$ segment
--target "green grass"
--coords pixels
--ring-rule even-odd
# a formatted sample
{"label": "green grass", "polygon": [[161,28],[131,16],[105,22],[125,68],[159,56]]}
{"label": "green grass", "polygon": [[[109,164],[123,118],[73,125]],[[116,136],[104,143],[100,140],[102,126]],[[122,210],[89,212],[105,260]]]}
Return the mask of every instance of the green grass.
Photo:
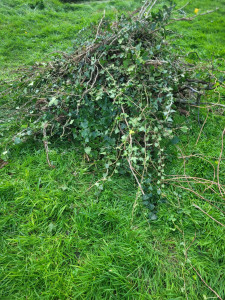
{"label": "green grass", "polygon": [[[185,265],[183,237],[179,230],[184,230],[187,246],[191,242],[196,232],[196,241],[189,251],[189,258],[207,282],[223,295],[225,291],[222,279],[224,264],[225,243],[224,230],[192,206],[193,201],[223,223],[223,217],[209,205],[182,191],[178,192],[167,191],[168,202],[160,205],[157,222],[148,223],[147,213],[139,202],[132,222],[132,210],[135,198],[136,187],[129,178],[118,176],[108,183],[101,193],[85,192],[96,179],[95,170],[81,159],[78,149],[73,145],[66,145],[56,148],[50,152],[50,157],[56,168],[51,170],[47,166],[44,148],[32,143],[23,146],[18,146],[11,155],[10,164],[1,170],[2,183],[0,188],[1,200],[0,212],[2,217],[0,225],[1,235],[1,252],[0,256],[1,272],[0,298],[5,299],[50,299],[55,298],[64,299],[184,299],[184,278],[189,299],[203,299],[201,295],[211,295],[198,279],[188,263]],[[218,150],[215,146],[213,155],[218,155]],[[220,132],[217,128],[218,138]],[[194,163],[195,168],[199,164]],[[186,142],[184,137],[182,143]]]}
{"label": "green grass", "polygon": [[[187,51],[197,51],[201,58],[206,59],[211,59],[225,57],[225,37],[224,33],[225,23],[224,15],[225,9],[225,2],[222,0],[207,1],[197,0],[193,0],[195,1],[190,1],[190,3],[184,10],[191,15],[195,15],[194,14],[195,7],[199,9],[198,15],[202,13],[219,8],[218,10],[211,14],[200,16],[193,21],[189,22],[184,22],[176,23],[174,28],[179,30],[179,32],[183,35],[181,41],[180,39],[179,45]],[[179,4],[177,7],[181,7],[188,1],[175,1]]]}
{"label": "green grass", "polygon": [[[195,207],[193,202],[214,218],[224,224],[224,215],[214,207],[194,194],[172,185],[167,185],[164,191],[167,201],[158,206],[157,220],[149,223],[148,212],[139,201],[134,207],[137,188],[132,178],[128,175],[118,174],[105,184],[102,192],[95,188],[87,191],[90,186],[101,177],[102,170],[86,161],[79,151],[79,146],[70,142],[60,143],[56,141],[49,145],[51,162],[56,166],[53,170],[48,167],[42,141],[37,138],[35,142],[31,140],[25,144],[14,146],[8,157],[9,164],[0,170],[0,299],[155,299],[160,300],[171,299],[211,299],[215,296],[204,284],[191,266],[191,263],[202,277],[221,297],[225,298],[225,229]],[[72,37],[85,24],[97,21],[106,6],[109,15],[117,11],[133,9],[138,3],[134,1],[114,1],[110,4],[100,3],[63,5],[56,1],[44,1],[46,8],[42,10],[33,10],[28,7],[28,1],[9,1],[2,0],[0,4],[1,23],[1,41],[0,51],[2,67],[6,72],[23,64],[27,65],[39,60],[48,59],[50,51],[72,49]],[[202,155],[209,160],[211,165],[198,157],[186,159],[186,174],[213,180],[213,167],[217,169],[221,146],[222,132],[225,126],[224,110],[215,108],[209,116],[197,145],[195,145],[200,129],[197,119],[197,111],[193,110],[190,119],[177,114],[175,120],[177,126],[186,125],[191,129],[185,135],[177,128],[178,146],[168,145],[167,174],[184,174],[183,163],[179,147],[185,155]],[[189,51],[197,50],[203,58],[224,57],[224,21],[221,16],[225,9],[223,1],[199,1],[192,1],[190,12],[196,7],[209,10],[213,6],[221,6],[221,11],[190,23],[179,23],[179,30],[186,36],[179,44]],[[12,118],[14,114],[13,108],[6,105],[0,112],[1,138],[2,144],[12,134],[16,127]],[[203,193],[208,200],[215,201],[220,210],[224,210],[224,199],[209,190]],[[225,185],[225,158],[223,154],[220,166],[220,181]],[[199,125],[203,124],[207,111],[201,110]],[[203,194],[202,186],[191,184],[194,189]],[[184,252],[189,246],[188,261]],[[211,26],[206,20],[212,20]],[[50,16],[53,23],[49,25]]]}

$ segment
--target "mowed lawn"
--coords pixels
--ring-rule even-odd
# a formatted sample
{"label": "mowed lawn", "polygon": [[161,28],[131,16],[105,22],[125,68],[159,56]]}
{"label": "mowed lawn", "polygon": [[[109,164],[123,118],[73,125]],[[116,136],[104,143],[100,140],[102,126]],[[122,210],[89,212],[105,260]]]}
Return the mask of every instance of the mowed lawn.
{"label": "mowed lawn", "polygon": [[[8,149],[7,142],[8,137],[13,135],[18,126],[14,99],[2,97],[0,113],[0,147],[1,153],[9,152],[0,156],[9,162],[0,171],[0,299],[138,299],[177,300],[187,299],[191,300],[225,298],[225,239],[224,200],[219,192],[215,193],[196,184],[194,194],[171,183],[166,186],[163,192],[166,200],[158,205],[157,220],[151,222],[148,217],[149,212],[143,205],[141,199],[136,202],[137,187],[133,179],[127,174],[116,174],[102,189],[90,188],[101,176],[103,170],[99,165],[87,162],[80,152],[79,145],[72,141],[56,142],[49,145],[49,153],[50,159],[55,168],[50,170],[46,161],[46,155],[41,137]],[[42,61],[49,61],[56,51],[73,51],[73,37],[84,27],[92,23],[96,24],[104,12],[110,17],[136,9],[142,1],[94,1],[75,4],[63,4],[56,0],[33,1],[21,0],[0,0],[0,54],[1,78],[9,79],[17,74],[13,70]],[[225,113],[223,107],[217,107],[211,110],[204,109],[200,110],[200,125],[197,120],[198,109],[190,110],[190,117],[177,113],[175,119],[178,128],[176,133],[179,140],[177,145],[168,145],[169,156],[166,169],[167,175],[184,174],[182,156],[188,156],[185,167],[185,175],[212,180],[219,167],[221,184],[225,184],[225,157],[222,152],[222,133],[225,126]],[[220,7],[215,13],[200,17],[190,22],[180,22],[172,26],[170,30],[176,30],[183,35],[175,47],[180,46],[183,51],[197,52],[200,57],[199,63],[208,60],[224,71],[225,45],[225,2],[221,0],[209,1],[198,0],[191,2],[187,9],[189,13],[194,14],[194,9],[199,7],[199,13]],[[218,94],[223,104],[224,91],[219,88],[217,94],[209,94],[210,102],[217,101]],[[179,129],[182,124],[190,128],[185,134]],[[179,1],[177,8],[184,6],[185,1]],[[200,130],[204,123],[204,128],[199,136]],[[197,196],[204,193],[204,199]]]}

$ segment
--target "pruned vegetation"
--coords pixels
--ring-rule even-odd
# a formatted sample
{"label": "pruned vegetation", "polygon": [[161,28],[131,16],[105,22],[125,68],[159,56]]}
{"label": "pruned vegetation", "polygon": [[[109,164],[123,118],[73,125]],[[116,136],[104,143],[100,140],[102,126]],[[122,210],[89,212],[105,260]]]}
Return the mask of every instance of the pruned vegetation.
{"label": "pruned vegetation", "polygon": [[[75,36],[73,53],[57,52],[52,60],[17,70],[16,77],[1,82],[2,102],[6,108],[10,97],[17,104],[0,117],[8,126],[3,133],[0,169],[5,170],[10,167],[9,161],[14,153],[36,153],[33,147],[34,141],[38,141],[42,169],[31,169],[28,164],[37,163],[37,159],[30,154],[23,184],[33,178],[23,194],[16,180],[13,185],[5,184],[1,189],[5,206],[1,209],[7,216],[2,226],[2,232],[6,232],[9,242],[2,240],[3,252],[13,258],[13,246],[18,248],[23,261],[31,250],[32,242],[19,236],[31,236],[37,251],[30,263],[37,271],[29,268],[31,276],[39,278],[37,285],[30,279],[33,287],[26,296],[31,297],[40,289],[41,297],[77,298],[116,299],[184,299],[207,299],[212,296],[222,299],[224,295],[224,279],[221,271],[224,266],[223,245],[215,246],[214,241],[218,239],[224,242],[224,201],[225,193],[223,148],[225,132],[223,95],[224,75],[221,62],[202,61],[195,51],[185,53],[178,47],[180,36],[174,30],[180,21],[190,22],[198,17],[210,14],[219,9],[200,11],[196,8],[189,16],[184,12],[186,5],[178,9],[174,3],[156,6],[157,1],[147,1],[137,10],[111,18],[104,12],[98,22],[84,28]],[[208,157],[199,150],[202,139],[207,141],[207,135],[218,138]],[[11,286],[16,271],[9,274],[6,267],[7,259],[5,254],[3,261],[4,287]],[[23,223],[22,213],[11,219],[14,209],[9,203],[17,203],[16,209],[22,210],[21,205],[25,204],[24,214],[28,221]],[[53,243],[50,248],[47,239],[43,245],[39,237],[45,233]],[[50,268],[57,280],[53,285],[48,279]],[[174,275],[170,275],[172,265],[177,282],[173,288]],[[25,294],[13,288],[18,298]],[[19,278],[25,276],[18,264]],[[58,249],[57,259],[54,263],[54,249]],[[49,252],[42,257],[44,244]],[[204,239],[205,230],[210,236],[210,240]],[[19,163],[24,164],[20,156],[17,167],[20,173]],[[205,133],[210,118],[210,131]],[[41,264],[47,278],[42,277]],[[207,276],[213,272],[216,279]],[[30,201],[30,197],[29,190],[35,200]],[[63,282],[62,276],[66,277],[67,283]],[[40,190],[39,198],[34,194]],[[215,260],[210,264],[209,256]],[[49,267],[44,267],[49,260]]]}
{"label": "pruned vegetation", "polygon": [[[18,143],[30,136],[42,131],[48,164],[51,168],[48,153],[47,136],[57,136],[61,138],[68,136],[79,142],[88,160],[100,159],[104,161],[105,171],[102,181],[106,180],[121,168],[130,170],[135,179],[143,197],[145,203],[152,206],[161,194],[165,177],[164,171],[166,156],[166,146],[171,138],[174,144],[177,138],[173,136],[173,114],[177,109],[179,103],[194,103],[200,106],[200,99],[204,91],[213,89],[216,82],[205,70],[198,69],[195,65],[186,62],[184,58],[169,45],[167,25],[186,18],[176,18],[172,16],[174,5],[168,6],[164,5],[158,12],[151,12],[157,1],[146,1],[143,6],[128,17],[122,15],[116,22],[103,16],[96,28],[83,30],[78,36],[75,42],[75,49],[72,55],[64,54],[48,64],[40,64],[29,70],[20,78],[18,83],[10,85],[13,93],[18,90],[18,97],[17,104],[21,103],[20,118],[25,108],[24,118],[29,122],[26,127],[14,137],[14,141]],[[29,99],[28,103],[24,103],[24,99]],[[186,132],[187,128],[183,126],[182,130]],[[156,218],[154,213],[151,218]]]}

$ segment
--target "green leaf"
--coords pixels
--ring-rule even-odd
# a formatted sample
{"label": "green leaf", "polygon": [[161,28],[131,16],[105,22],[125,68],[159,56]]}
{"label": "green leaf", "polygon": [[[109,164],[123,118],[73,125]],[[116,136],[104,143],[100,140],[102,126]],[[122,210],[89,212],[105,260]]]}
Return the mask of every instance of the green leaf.
{"label": "green leaf", "polygon": [[131,60],[129,59],[123,61],[123,65],[125,68],[129,68],[127,67],[131,64]]}
{"label": "green leaf", "polygon": [[84,149],[86,154],[89,155],[91,152],[91,147],[87,147]]}
{"label": "green leaf", "polygon": [[17,136],[14,140],[15,145],[16,144],[20,144],[22,142],[20,138],[18,137]]}
{"label": "green leaf", "polygon": [[58,100],[54,97],[52,97],[48,105],[48,106],[57,105],[58,104]]}
{"label": "green leaf", "polygon": [[135,65],[131,65],[128,69],[128,72],[132,72],[135,68]]}
{"label": "green leaf", "polygon": [[155,208],[155,205],[151,203],[150,202],[148,206],[151,211]]}
{"label": "green leaf", "polygon": [[172,143],[173,145],[178,144],[180,140],[178,140],[180,139],[176,136],[175,135],[171,141],[171,145]]}
{"label": "green leaf", "polygon": [[150,200],[149,199],[149,195],[148,194],[144,194],[142,197],[143,202]]}
{"label": "green leaf", "polygon": [[156,214],[152,212],[150,212],[149,215],[149,219],[152,221],[158,220],[156,219],[158,218]]}
{"label": "green leaf", "polygon": [[182,132],[187,133],[188,129],[187,126],[182,126],[184,127],[181,127]]}

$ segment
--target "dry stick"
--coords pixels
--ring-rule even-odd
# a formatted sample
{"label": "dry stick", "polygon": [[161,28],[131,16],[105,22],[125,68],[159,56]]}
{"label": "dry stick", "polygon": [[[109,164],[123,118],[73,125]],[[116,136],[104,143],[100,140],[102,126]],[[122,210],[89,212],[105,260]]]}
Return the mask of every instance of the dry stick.
{"label": "dry stick", "polygon": [[[223,152],[223,140],[225,133],[225,127],[222,134],[222,140],[221,151],[218,162],[217,171],[217,177],[219,190],[222,197],[224,200],[223,195],[224,197],[224,190],[225,189],[221,188],[220,183],[219,180],[220,182],[219,177],[219,172],[220,164]],[[223,194],[221,190],[221,189],[223,190]]]}
{"label": "dry stick", "polygon": [[101,25],[102,25],[103,20],[105,17],[105,9],[103,15],[103,16],[99,23],[96,34],[95,40],[93,41],[93,45],[94,44],[98,37]]}
{"label": "dry stick", "polygon": [[184,177],[186,180],[186,181],[188,184],[191,190],[192,188],[188,179],[188,176],[186,174],[186,161],[183,154],[182,150],[177,146],[177,147],[181,153],[183,160],[184,173]]}
{"label": "dry stick", "polygon": [[147,16],[148,18],[152,9],[155,5],[158,0],[155,0],[152,4],[150,8],[148,10]]}
{"label": "dry stick", "polygon": [[152,1],[152,0],[151,1],[147,0],[146,0],[142,7],[138,16],[139,20],[140,19],[144,16],[143,15],[148,7],[151,5]]}
{"label": "dry stick", "polygon": [[162,60],[156,60],[158,59],[154,60],[149,60],[145,62],[145,65],[149,65],[158,66],[163,64],[167,64],[170,62]]}
{"label": "dry stick", "polygon": [[[211,203],[218,203],[222,205],[225,205],[225,204],[222,203],[218,201],[212,201],[208,200],[203,197],[202,197],[198,194],[192,189],[188,189],[186,190],[188,190],[194,193],[199,197],[204,200],[209,202],[210,204],[214,206],[221,212],[225,215],[225,212],[221,210],[221,209]],[[214,190],[210,185],[209,187],[205,188],[204,192],[208,189],[216,195],[218,196],[222,196]],[[206,182],[203,182],[198,181],[194,182],[194,183],[206,185]],[[186,183],[186,179],[185,181],[180,181],[182,180],[178,181],[179,184],[184,182],[185,183]],[[187,189],[186,188],[182,186],[179,186],[180,188]],[[172,181],[177,181],[176,179]],[[166,181],[167,180],[163,181],[166,182]],[[217,183],[216,184],[217,186]]]}
{"label": "dry stick", "polygon": [[[183,17],[184,18],[175,19],[171,19],[173,20],[165,25],[166,26],[170,25],[178,21],[191,21],[196,18],[196,17],[201,16],[212,13],[218,10],[220,8],[216,8],[215,10],[206,11],[205,13],[199,14],[198,15],[187,18]],[[158,28],[152,31],[151,33],[154,33],[162,29],[162,27],[161,27],[159,28]]]}
{"label": "dry stick", "polygon": [[[144,136],[145,152],[145,156],[143,170],[140,184],[142,184],[144,177],[145,171],[147,171],[146,164],[147,160],[146,153],[147,149],[146,151],[147,147],[146,140],[146,135]],[[133,206],[132,211],[131,224],[133,223],[134,213],[135,209],[137,205],[137,201],[139,197],[139,190],[136,194],[135,200]],[[146,126],[145,124],[145,128],[146,130]],[[154,165],[153,166],[154,168]]]}
{"label": "dry stick", "polygon": [[203,129],[206,123],[209,113],[209,109],[208,108],[208,112],[203,124],[200,131],[195,145],[197,145],[201,135]]}
{"label": "dry stick", "polygon": [[189,5],[190,1],[188,1],[185,5],[175,11],[179,11],[183,9],[187,6]]}
{"label": "dry stick", "polygon": [[141,8],[140,7],[134,11],[130,14],[128,16],[131,18],[136,14],[139,12],[140,12]]}
{"label": "dry stick", "polygon": [[[218,194],[213,187],[212,189],[212,185],[208,186],[207,186],[203,192],[203,193],[207,190],[209,189],[211,192],[218,196],[221,196],[219,192]],[[207,183],[203,181],[204,182],[198,181],[194,182],[196,181],[190,183],[200,184],[207,185]],[[181,181],[183,180],[179,180],[179,177],[178,180],[172,180],[174,181],[178,181],[179,183],[179,184],[188,182],[185,180]],[[218,203],[224,206],[225,204],[222,203],[218,201],[210,201],[210,205],[212,203]],[[219,209],[225,216],[225,212],[221,210],[218,208],[216,209]],[[166,182],[165,180],[164,182]]]}
{"label": "dry stick", "polygon": [[130,224],[132,225],[134,217],[135,208],[137,207],[137,203],[139,196],[140,192],[139,194],[139,190],[138,192],[137,190],[135,200],[132,208],[131,219],[131,223]]}
{"label": "dry stick", "polygon": [[[137,183],[142,193],[142,195],[146,195],[145,194],[142,188],[141,184],[138,179],[134,171],[134,169],[131,162],[130,158],[131,157],[127,158],[128,163],[131,171],[133,175],[134,176]],[[129,135],[130,140],[131,148],[132,146],[132,137],[130,133]],[[125,121],[128,128],[129,130],[129,125],[125,116]],[[121,104],[121,108],[124,114],[125,114],[125,111],[122,105]]]}
{"label": "dry stick", "polygon": [[195,194],[196,196],[205,201],[211,205],[215,207],[220,211],[223,213],[224,213],[220,208],[215,205],[209,200],[204,197],[196,192],[192,189],[187,188],[181,185],[178,185],[172,184],[173,186],[181,188],[189,191]]}
{"label": "dry stick", "polygon": [[225,105],[219,103],[207,102],[209,103],[205,102],[201,102],[201,105],[207,105],[209,106],[204,106],[204,107],[196,105],[196,103],[190,102],[188,100],[182,99],[177,99],[179,100],[175,100],[175,102],[184,103],[184,104],[188,104],[190,105],[199,108],[197,107],[204,108],[209,108],[215,106],[224,107],[225,109]]}
{"label": "dry stick", "polygon": [[195,231],[195,235],[192,241],[188,247],[186,249],[186,258],[187,256],[188,250],[189,250],[195,241],[196,239],[196,233]]}
{"label": "dry stick", "polygon": [[191,263],[190,264],[191,266],[196,273],[204,284],[219,298],[217,299],[223,300],[218,294],[218,293],[211,288],[205,281],[201,276],[199,273]]}
{"label": "dry stick", "polygon": [[[199,273],[191,263],[189,259],[189,263],[193,269],[197,274],[201,280],[215,295],[221,300],[223,300],[210,286],[206,283]],[[191,243],[188,247],[188,248],[185,247],[185,263],[188,260],[188,256],[187,255],[188,251],[193,244],[196,238],[196,233],[195,231],[195,235]],[[184,244],[185,246],[184,232],[183,233]]]}
{"label": "dry stick", "polygon": [[220,196],[221,196],[221,194],[216,192],[212,187],[214,185],[218,186],[218,184],[219,183],[215,182],[201,178],[189,177],[191,176],[185,177],[186,176],[181,177],[177,176],[179,177],[174,177],[170,179],[165,179],[164,182],[167,183],[173,181],[181,183],[186,182],[187,184],[187,178],[193,181],[189,181],[191,182],[189,183],[202,184],[207,186],[204,191],[204,192],[209,189],[215,193],[216,194]]}
{"label": "dry stick", "polygon": [[64,135],[66,126],[68,125],[71,119],[71,117],[69,117],[69,118],[65,123],[63,126],[63,131],[60,137],[61,139]]}
{"label": "dry stick", "polygon": [[1,169],[8,164],[10,163],[6,161],[0,159],[0,169]]}
{"label": "dry stick", "polygon": [[[192,154],[190,155],[184,156],[185,158],[196,157],[204,156],[206,155],[200,154]],[[217,159],[219,158],[217,157],[211,156],[207,156],[208,158]],[[177,157],[181,159],[183,157]],[[170,176],[174,176],[172,175],[167,175]],[[220,159],[223,160],[223,158]],[[224,159],[225,161],[225,158]]]}
{"label": "dry stick", "polygon": [[44,139],[43,141],[46,153],[47,162],[50,168],[55,168],[55,166],[53,166],[50,162],[48,152],[49,154],[48,144],[46,132],[46,129],[48,125],[48,123],[46,123],[45,125],[44,123],[43,132]]}
{"label": "dry stick", "polygon": [[81,102],[86,94],[93,88],[97,80],[99,73],[98,65],[97,67],[95,64],[95,66],[97,70],[96,76],[95,77],[89,89],[88,86],[92,79],[92,76],[95,70],[95,67],[91,74],[91,79],[88,81],[86,90],[83,93],[81,97],[78,102],[77,107],[77,113],[79,110],[79,108],[81,104]]}
{"label": "dry stick", "polygon": [[[184,232],[183,220],[181,218],[181,222],[182,230],[181,229],[182,234],[184,247],[185,263],[186,263],[187,259],[187,251],[188,251],[186,247],[186,244]],[[184,283],[184,287],[186,298],[188,300],[188,297],[186,287],[186,282],[185,280],[184,269],[182,265],[182,272]],[[179,197],[178,195],[177,199],[178,203],[178,207],[181,208]]]}
{"label": "dry stick", "polygon": [[[210,186],[217,184],[215,185],[219,184],[214,181],[216,176],[215,168],[211,162],[207,159],[203,157],[200,156],[200,157],[198,155],[192,155],[188,156],[183,156],[180,158],[184,159],[188,157],[198,157],[201,159],[202,159],[207,162],[212,166],[213,170],[213,180],[209,180],[202,178],[194,177],[190,177],[189,175],[190,179],[196,180],[199,179],[197,180],[202,180],[206,182],[211,183],[211,184],[208,188],[212,187]],[[198,183],[202,183],[204,182],[200,182]]]}
{"label": "dry stick", "polygon": [[[196,233],[195,231],[195,235],[191,243],[188,247],[189,248],[186,248],[186,244],[184,235],[184,231],[182,231],[183,235],[184,247],[185,263],[187,262],[188,258],[188,251],[193,244],[196,238]],[[206,283],[199,273],[191,263],[189,259],[189,262],[194,271],[195,271],[201,280],[220,300],[223,300],[210,286]],[[194,203],[193,205],[198,208],[200,207],[197,207]],[[178,202],[179,204],[179,201]]]}
{"label": "dry stick", "polygon": [[[196,18],[200,16],[206,15],[214,12],[218,10],[219,9],[217,6],[217,8],[213,10],[209,10],[203,13],[199,14],[196,15],[188,18],[184,17],[177,19],[171,19],[174,21],[191,21]],[[169,24],[168,22],[167,26]]]}
{"label": "dry stick", "polygon": [[107,168],[106,177],[102,178],[97,181],[86,190],[85,192],[87,192],[93,188],[95,185],[96,187],[98,183],[102,181],[106,181],[108,179],[106,178],[108,175],[108,170]]}
{"label": "dry stick", "polygon": [[130,169],[133,175],[134,176],[137,183],[142,193],[142,195],[146,195],[145,194],[137,177],[135,173],[134,172],[131,162],[129,158],[127,158],[128,164],[129,162]]}
{"label": "dry stick", "polygon": [[[187,182],[186,180],[188,179],[193,181],[190,181],[194,183],[205,184],[209,184],[218,186],[218,183],[213,181],[202,178],[189,176],[181,175],[182,176],[176,175],[175,175],[171,178],[165,179],[164,182],[177,181],[179,180],[179,182]],[[173,175],[169,175],[167,176],[171,176]]]}
{"label": "dry stick", "polygon": [[200,207],[193,203],[193,206],[197,207],[196,208],[200,210],[210,218],[223,227],[225,227],[225,225],[215,219],[202,209]]}

